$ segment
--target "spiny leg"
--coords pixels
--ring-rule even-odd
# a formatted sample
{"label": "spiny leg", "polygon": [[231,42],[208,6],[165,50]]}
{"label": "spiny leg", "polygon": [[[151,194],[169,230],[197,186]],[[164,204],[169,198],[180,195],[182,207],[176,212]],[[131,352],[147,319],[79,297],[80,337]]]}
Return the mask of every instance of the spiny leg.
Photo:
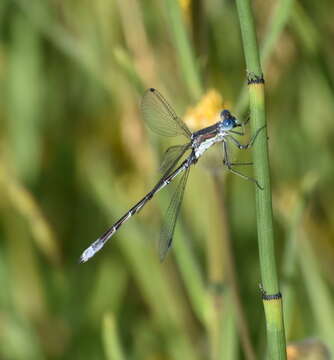
{"label": "spiny leg", "polygon": [[257,180],[253,178],[243,174],[240,172],[232,168],[232,163],[229,161],[227,148],[227,144],[224,140],[223,144],[224,154],[224,165],[226,165],[229,171],[230,171],[234,174],[239,176],[246,180],[248,180],[254,182],[259,189],[263,190],[263,187],[261,187]]}
{"label": "spiny leg", "polygon": [[[246,166],[253,165],[253,162],[230,162],[229,159],[229,153],[227,147],[226,150],[226,154],[223,146],[222,148],[219,148],[224,152],[222,153],[223,159],[223,163],[226,167],[227,166],[227,162],[230,166]],[[228,161],[225,160],[228,159]]]}
{"label": "spiny leg", "polygon": [[240,132],[239,131],[229,130],[229,133],[232,133],[237,135],[244,136],[245,134],[245,132],[244,131]]}
{"label": "spiny leg", "polygon": [[231,139],[234,144],[240,149],[248,149],[253,146],[256,139],[261,130],[262,130],[267,126],[265,125],[264,125],[256,131],[256,132],[252,137],[249,143],[245,144],[242,144],[232,136],[230,135],[229,134],[229,139]]}
{"label": "spiny leg", "polygon": [[[253,165],[253,162],[230,162],[229,165],[234,166],[244,166]],[[223,164],[227,166],[226,161],[224,158],[223,163]]]}

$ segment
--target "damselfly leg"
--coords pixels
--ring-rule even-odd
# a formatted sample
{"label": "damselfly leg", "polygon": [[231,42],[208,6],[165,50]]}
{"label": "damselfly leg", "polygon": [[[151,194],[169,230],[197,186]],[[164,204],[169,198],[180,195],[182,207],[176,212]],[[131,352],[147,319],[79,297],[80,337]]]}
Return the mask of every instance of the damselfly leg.
{"label": "damselfly leg", "polygon": [[227,146],[228,146],[226,141],[224,141],[223,144],[224,156],[224,160],[223,162],[227,169],[234,174],[239,176],[246,180],[248,180],[254,182],[259,189],[263,190],[263,187],[259,184],[257,180],[249,176],[245,175],[238,171],[233,168],[233,163],[229,161],[229,158]]}
{"label": "damselfly leg", "polygon": [[[253,162],[230,162],[229,165],[232,166],[246,166],[253,165]],[[224,157],[223,162],[223,164],[227,166],[227,163]]]}
{"label": "damselfly leg", "polygon": [[[252,147],[253,146],[256,139],[259,134],[266,126],[265,124],[264,126],[260,127],[255,133],[252,137],[248,144],[242,144],[236,139],[231,135],[227,135],[229,136],[227,138],[233,142],[239,149],[248,149]],[[232,132],[233,134],[233,131],[230,131],[230,133]],[[234,133],[236,133],[235,131]]]}
{"label": "damselfly leg", "polygon": [[[262,126],[262,127],[258,129],[251,139],[248,144],[242,144],[230,134],[226,137],[225,141],[223,141],[224,157],[223,163],[228,169],[230,171],[236,175],[237,175],[247,180],[254,182],[259,189],[263,190],[263,187],[259,184],[257,180],[238,171],[232,168],[234,167],[231,166],[240,165],[248,165],[253,163],[234,163],[229,160],[228,145],[227,141],[229,140],[240,149],[248,149],[252,147],[258,135],[265,127],[266,126]],[[232,133],[238,133],[233,130],[229,132]]]}

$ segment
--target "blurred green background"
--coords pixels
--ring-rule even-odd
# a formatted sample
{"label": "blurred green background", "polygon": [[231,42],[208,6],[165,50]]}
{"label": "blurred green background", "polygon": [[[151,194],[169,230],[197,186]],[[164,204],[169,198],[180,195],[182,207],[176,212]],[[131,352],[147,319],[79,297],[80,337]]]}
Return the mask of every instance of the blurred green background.
{"label": "blurred green background", "polygon": [[[214,172],[211,162],[203,160],[192,170],[174,240],[174,245],[165,262],[160,263],[155,246],[171,189],[165,189],[138,215],[125,225],[102,251],[86,264],[78,265],[80,253],[150,189],[159,178],[159,166],[164,150],[171,142],[147,131],[139,112],[140,97],[147,87],[157,87],[181,115],[214,88],[234,113],[245,119],[248,111],[245,83],[246,73],[234,1],[119,0],[73,1],[30,0],[3,0],[0,5],[1,166],[0,171],[0,359],[245,359],[263,358],[265,351],[265,321],[258,286],[260,281],[253,184],[226,172],[219,159]],[[318,338],[334,352],[333,266],[334,262],[333,122],[334,118],[334,1],[252,1],[258,34],[266,85],[269,143],[273,191],[277,260],[284,300],[287,342]],[[247,153],[238,158],[250,160],[251,152]],[[251,175],[251,168],[242,170]]]}

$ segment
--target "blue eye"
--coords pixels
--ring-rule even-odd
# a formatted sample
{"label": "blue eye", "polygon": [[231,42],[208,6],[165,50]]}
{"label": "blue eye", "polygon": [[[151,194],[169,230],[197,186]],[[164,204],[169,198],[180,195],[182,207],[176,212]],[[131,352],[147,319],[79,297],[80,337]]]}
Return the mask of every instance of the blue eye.
{"label": "blue eye", "polygon": [[234,120],[230,118],[228,118],[224,120],[222,124],[224,129],[229,130],[227,129],[232,129],[234,126]]}
{"label": "blue eye", "polygon": [[232,115],[229,110],[224,109],[220,114],[221,120],[220,125],[221,123],[221,128],[223,131],[230,130],[238,125],[236,123],[236,118],[233,116]]}

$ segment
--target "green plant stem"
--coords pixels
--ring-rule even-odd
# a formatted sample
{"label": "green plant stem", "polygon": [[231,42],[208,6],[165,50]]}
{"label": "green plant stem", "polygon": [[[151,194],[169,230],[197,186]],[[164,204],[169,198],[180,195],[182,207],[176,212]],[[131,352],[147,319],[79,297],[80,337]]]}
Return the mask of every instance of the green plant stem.
{"label": "green plant stem", "polygon": [[[266,34],[260,49],[260,58],[264,68],[265,68],[268,61],[275,48],[282,33],[288,23],[290,18],[294,12],[293,11],[293,6],[295,2],[292,0],[280,0],[277,4],[269,22],[267,29]],[[243,113],[246,109],[248,105],[249,101],[247,94],[247,89],[245,85],[242,90],[239,96],[236,107],[239,113]]]}
{"label": "green plant stem", "polygon": [[182,19],[182,14],[178,0],[165,0],[166,4],[167,10],[169,17],[169,21],[173,37],[172,37],[175,42],[175,46],[177,51],[181,66],[182,73],[187,85],[190,94],[193,100],[198,100],[202,92],[201,82],[198,69],[195,58],[184,23]]}
{"label": "green plant stem", "polygon": [[115,318],[113,313],[106,313],[104,316],[102,329],[103,335],[103,339],[106,356],[108,360],[125,360],[124,352],[122,346],[120,342],[118,331]]}
{"label": "green plant stem", "polygon": [[[254,172],[256,178],[263,188],[263,190],[256,188],[256,204],[258,235],[258,239],[262,284],[265,292],[270,295],[279,294],[279,289],[274,249],[274,241],[272,211],[271,193],[267,139],[266,128],[264,128],[259,135],[256,141],[253,152]],[[236,0],[239,17],[244,50],[247,68],[249,87],[250,107],[252,132],[253,134],[260,128],[266,125],[264,91],[263,76],[260,63],[260,59],[252,13],[249,0]],[[267,326],[268,354],[268,358],[273,359],[286,359],[286,351],[282,305],[282,298],[272,300],[264,300],[264,304]]]}

